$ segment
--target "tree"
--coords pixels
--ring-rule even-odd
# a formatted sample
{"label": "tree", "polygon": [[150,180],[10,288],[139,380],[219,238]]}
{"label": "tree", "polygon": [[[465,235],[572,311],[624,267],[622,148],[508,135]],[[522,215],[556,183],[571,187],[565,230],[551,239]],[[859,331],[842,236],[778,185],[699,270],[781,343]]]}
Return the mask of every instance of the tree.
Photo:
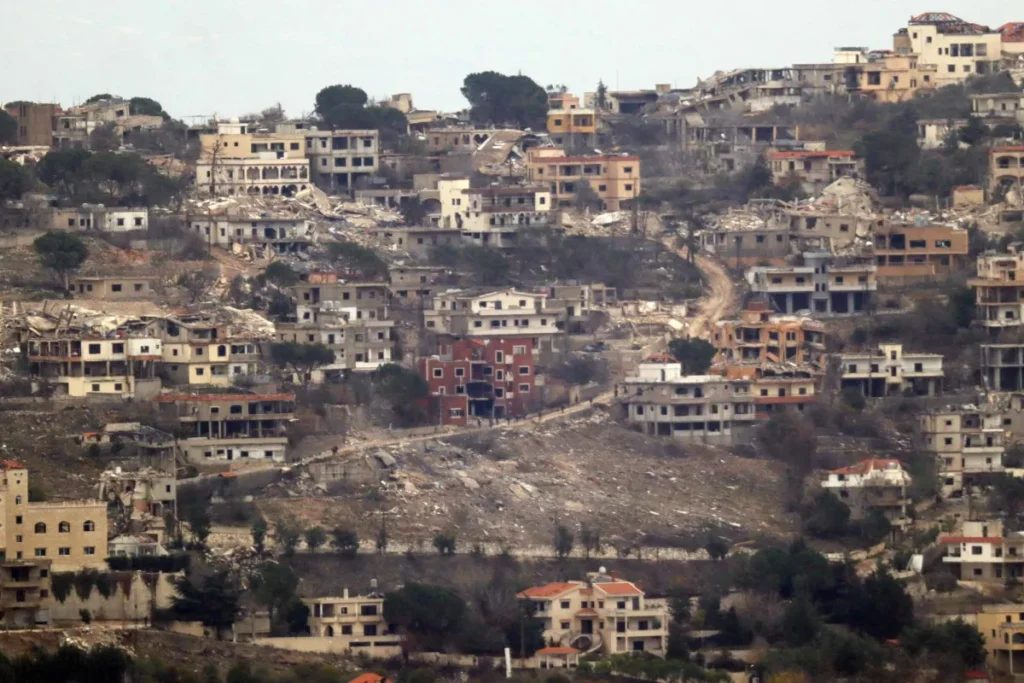
{"label": "tree", "polygon": [[984,638],[975,626],[960,619],[939,623],[926,623],[906,629],[900,638],[901,645],[913,656],[923,653],[928,653],[934,656],[951,656],[955,659],[954,668],[961,670],[983,668],[986,657]]}
{"label": "tree", "polygon": [[31,180],[29,175],[23,166],[15,162],[0,158],[0,202],[20,199],[22,195],[30,189]]}
{"label": "tree", "polygon": [[669,353],[682,364],[683,373],[687,375],[697,375],[705,373],[710,367],[716,352],[715,346],[705,340],[698,338],[691,338],[687,339],[675,339],[669,342]]}
{"label": "tree", "polygon": [[287,519],[282,519],[275,524],[274,535],[276,543],[281,547],[285,556],[290,557],[294,555],[299,543],[301,534],[298,526],[293,520]]}
{"label": "tree", "polygon": [[780,626],[786,640],[786,644],[792,647],[800,647],[809,643],[816,638],[821,628],[821,622],[813,605],[806,597],[800,597],[790,603],[785,610]]}
{"label": "tree", "polygon": [[218,266],[208,266],[201,269],[181,273],[175,283],[187,293],[190,303],[197,303],[205,297],[219,280],[220,272]]}
{"label": "tree", "polygon": [[307,545],[310,551],[314,553],[327,542],[327,534],[321,526],[313,526],[305,531],[304,533]]}
{"label": "tree", "polygon": [[315,114],[328,126],[333,129],[378,129],[383,144],[393,145],[408,132],[408,121],[403,113],[391,107],[367,106],[369,100],[367,94],[362,89],[349,85],[333,85],[321,89],[317,94],[315,100]]}
{"label": "tree", "polygon": [[329,112],[341,106],[360,108],[366,106],[368,99],[366,92],[357,87],[349,85],[332,85],[321,89],[315,97],[315,113],[322,118],[326,118]]}
{"label": "tree", "polygon": [[357,533],[346,527],[336,527],[332,532],[332,544],[335,549],[339,551],[342,556],[350,558],[355,556],[358,552],[359,548],[359,539]]}
{"label": "tree", "polygon": [[459,631],[465,612],[465,602],[459,595],[447,588],[436,587],[415,583],[409,583],[400,589],[386,594],[384,600],[384,616],[387,623],[395,625],[401,631],[426,649],[441,649]]}
{"label": "tree", "polygon": [[574,205],[577,210],[581,212],[588,211],[596,212],[602,210],[602,201],[600,197],[587,180],[582,180],[577,184]]}
{"label": "tree", "polygon": [[129,101],[129,110],[132,115],[141,115],[160,116],[166,119],[171,117],[165,112],[161,104],[157,101],[153,99],[145,97],[132,97]]}
{"label": "tree", "polygon": [[197,503],[188,506],[184,509],[182,517],[188,524],[193,537],[194,542],[204,545],[211,531],[211,526],[212,522],[207,506]]}
{"label": "tree", "polygon": [[595,105],[598,110],[606,110],[608,103],[608,87],[603,83],[603,79],[600,79],[596,89],[595,98]]}
{"label": "tree", "polygon": [[88,256],[88,250],[81,238],[74,234],[66,232],[49,231],[35,240],[33,246],[43,267],[52,271],[58,276],[66,290],[68,286],[68,277],[82,265]]}
{"label": "tree", "polygon": [[16,144],[18,137],[18,126],[17,119],[6,111],[0,108],[0,145],[12,145]]}
{"label": "tree", "polygon": [[705,549],[708,553],[712,560],[721,560],[725,558],[729,550],[729,546],[720,536],[709,536],[708,540],[705,545]]}
{"label": "tree", "polygon": [[387,263],[373,249],[348,241],[329,243],[327,247],[329,256],[352,274],[366,279],[377,280],[388,280],[389,270]]}
{"label": "tree", "polygon": [[426,380],[417,373],[394,363],[382,365],[374,374],[374,386],[378,394],[391,405],[392,410],[402,424],[417,424],[423,417],[423,412],[417,402],[428,397],[429,386]]}
{"label": "tree", "polygon": [[892,528],[891,524],[882,511],[877,509],[872,509],[858,524],[858,528],[861,536],[870,544],[876,544],[888,538],[891,532]]}
{"label": "tree", "polygon": [[888,195],[907,195],[914,189],[910,183],[913,171],[918,162],[920,155],[915,133],[887,127],[883,129],[874,130],[864,135],[855,146],[856,153],[864,159],[867,178],[869,182],[881,192]]}
{"label": "tree", "polygon": [[994,480],[992,488],[992,504],[994,508],[1005,513],[1011,528],[1019,528],[1021,517],[1024,512],[1024,480],[1005,474],[1001,474]]}
{"label": "tree", "polygon": [[959,140],[968,145],[976,145],[981,143],[988,137],[989,133],[988,128],[982,123],[981,119],[975,116],[969,116],[966,125],[958,131]]}
{"label": "tree", "polygon": [[290,265],[283,261],[274,261],[265,268],[264,275],[266,280],[280,287],[289,287],[298,282],[298,275]]}
{"label": "tree", "polygon": [[520,75],[508,76],[492,71],[469,74],[465,79],[461,92],[471,105],[470,118],[474,123],[498,125],[513,124],[520,129],[527,128],[542,129],[546,126],[547,104],[547,94],[544,89],[528,77]]}
{"label": "tree", "polygon": [[399,209],[405,225],[412,226],[419,226],[427,216],[428,212],[424,203],[418,197],[414,197],[406,201],[401,203]]}
{"label": "tree", "polygon": [[900,583],[884,570],[877,570],[864,581],[862,590],[852,606],[850,626],[862,633],[878,640],[896,638],[908,626],[913,622],[914,614],[913,600],[906,592]]}
{"label": "tree", "polygon": [[84,104],[88,105],[97,102],[104,100],[110,100],[115,99],[113,95],[109,93],[100,93],[102,94],[97,94],[90,97],[85,100]]}
{"label": "tree", "polygon": [[574,536],[571,530],[566,525],[558,525],[555,530],[553,542],[553,547],[559,559],[564,559],[570,555],[574,544]]}
{"label": "tree", "polygon": [[600,529],[585,522],[582,522],[580,530],[580,542],[584,550],[586,560],[590,558],[591,553],[600,552],[601,548],[601,536]]}
{"label": "tree", "polygon": [[92,151],[97,152],[112,152],[118,150],[121,146],[121,139],[117,132],[115,124],[110,122],[97,126],[89,135],[89,146]]}
{"label": "tree", "polygon": [[261,516],[252,523],[251,532],[254,547],[259,554],[263,554],[265,547],[265,541],[268,529],[267,521]]}
{"label": "tree", "polygon": [[441,556],[451,556],[455,554],[456,550],[456,535],[452,532],[440,532],[433,537],[433,546]]}
{"label": "tree", "polygon": [[290,368],[302,377],[304,383],[308,381],[311,374],[317,367],[332,364],[335,360],[334,351],[322,344],[305,344],[293,342],[273,343],[270,348],[271,359],[278,366],[284,368]]}
{"label": "tree", "polygon": [[834,538],[842,536],[847,532],[850,510],[848,506],[837,498],[833,493],[825,491],[818,494],[811,505],[805,510],[804,519],[804,528],[807,533],[818,538]]}
{"label": "tree", "polygon": [[257,601],[268,609],[272,630],[283,615],[288,605],[294,600],[299,582],[299,578],[289,566],[273,562],[264,562],[257,569],[252,578],[251,585],[253,594]]}
{"label": "tree", "polygon": [[239,588],[227,568],[200,575],[183,576],[174,581],[177,594],[172,597],[172,611],[176,618],[183,621],[197,621],[215,630],[217,639],[221,638],[222,632],[231,628],[240,612],[239,601]]}
{"label": "tree", "polygon": [[761,429],[758,435],[759,440],[769,456],[786,464],[787,490],[790,505],[794,508],[798,505],[802,497],[803,483],[806,476],[811,472],[816,446],[816,438],[809,424],[791,411],[775,414]]}

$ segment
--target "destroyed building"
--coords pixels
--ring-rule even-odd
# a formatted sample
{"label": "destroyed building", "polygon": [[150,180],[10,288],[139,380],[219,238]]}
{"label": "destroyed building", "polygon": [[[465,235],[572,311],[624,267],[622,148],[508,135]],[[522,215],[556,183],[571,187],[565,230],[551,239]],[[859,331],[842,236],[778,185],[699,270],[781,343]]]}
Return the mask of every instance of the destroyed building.
{"label": "destroyed building", "polygon": [[389,268],[390,291],[393,299],[417,299],[429,297],[450,282],[452,275],[448,268],[431,266],[416,266],[396,265]]}
{"label": "destroyed building", "polygon": [[943,356],[939,354],[905,352],[901,344],[880,344],[877,350],[871,353],[846,353],[837,355],[841,370],[841,389],[856,391],[869,398],[902,395],[933,396],[942,393],[944,379]]}
{"label": "destroyed building", "polygon": [[803,255],[804,266],[756,267],[748,269],[746,276],[752,292],[765,298],[775,310],[789,314],[800,311],[808,311],[813,316],[855,315],[864,312],[870,304],[877,289],[877,267],[873,264],[847,263],[827,252],[808,252]]}
{"label": "destroyed building", "polygon": [[270,338],[265,329],[259,335],[244,327],[204,313],[156,318],[150,321],[150,328],[158,334],[162,342],[162,362],[159,369],[160,376],[171,386],[230,387],[239,377],[257,374],[260,357],[260,342]]}
{"label": "destroyed building", "polygon": [[807,194],[817,194],[827,185],[842,177],[863,177],[864,171],[863,161],[855,157],[855,153],[850,150],[805,150],[801,151],[771,151],[765,155],[772,173],[773,182],[778,186],[791,182],[798,182]]}
{"label": "destroyed building", "polygon": [[514,187],[468,188],[463,190],[465,206],[464,211],[454,213],[455,225],[461,232],[465,244],[503,249],[514,248],[522,242],[525,235],[550,226],[553,219],[551,193],[542,187]]}
{"label": "destroyed building", "polygon": [[[1024,316],[1024,253],[1020,249],[1020,245],[1010,245],[1009,253],[1003,254],[988,252],[978,256],[976,266],[977,272],[976,277],[968,280],[968,285],[975,290],[976,319],[975,324],[983,328],[995,337],[1003,330],[1021,327]],[[1022,277],[1018,278],[1018,272]]]}
{"label": "destroyed building", "polygon": [[552,200],[558,208],[574,205],[579,185],[587,183],[600,200],[602,210],[619,211],[624,203],[637,197],[641,191],[640,157],[630,155],[597,155],[569,156],[561,148],[549,147],[538,147],[527,152],[527,177],[530,183],[543,185],[549,188]]}
{"label": "destroyed building", "polygon": [[201,153],[196,165],[196,188],[198,193],[218,196],[255,194],[292,196],[310,186],[310,163],[305,154],[305,136],[303,131],[288,133],[264,133],[248,132],[246,125],[235,121],[228,124],[218,125],[218,133],[200,135]]}
{"label": "destroyed building", "polygon": [[913,505],[909,492],[911,477],[904,469],[899,460],[871,458],[859,462],[853,465],[829,471],[826,479],[820,483],[822,487],[838,496],[841,501],[849,507],[851,520],[862,520],[875,511],[880,512],[889,522],[895,531],[902,531],[911,525],[909,513]]}
{"label": "destroyed building", "polygon": [[885,221],[882,225],[876,226],[873,237],[874,243],[873,250],[878,268],[877,275],[880,280],[911,280],[935,278],[963,268],[966,264],[969,250],[967,230],[948,225],[924,224],[901,224],[894,221]]}
{"label": "destroyed building", "polygon": [[790,363],[822,368],[824,361],[826,334],[825,326],[820,322],[807,317],[775,315],[765,301],[752,301],[741,313],[741,319],[717,321],[711,340],[717,350],[716,362],[729,363]]}
{"label": "destroyed building", "polygon": [[999,192],[1005,194],[1012,191],[1016,193],[1019,202],[1019,197],[1024,196],[1024,145],[993,146],[989,151],[989,169],[990,191],[994,193]]}
{"label": "destroyed building", "polygon": [[305,133],[304,148],[310,163],[314,181],[322,189],[332,194],[350,190],[362,179],[375,175],[379,169],[380,155],[379,132],[375,130],[310,130]]}
{"label": "destroyed building", "polygon": [[994,409],[965,404],[964,406],[949,406],[922,414],[919,419],[922,448],[936,457],[939,474],[941,495],[945,498],[963,495],[965,485],[983,482],[990,476],[1004,471],[1005,436],[1002,414]]}
{"label": "destroyed building", "polygon": [[205,212],[197,211],[188,213],[185,218],[187,228],[193,232],[206,244],[231,249],[236,245],[251,246],[259,250],[261,256],[307,253],[316,240],[315,223],[298,216],[274,215],[268,212],[246,211],[235,203],[205,206]]}

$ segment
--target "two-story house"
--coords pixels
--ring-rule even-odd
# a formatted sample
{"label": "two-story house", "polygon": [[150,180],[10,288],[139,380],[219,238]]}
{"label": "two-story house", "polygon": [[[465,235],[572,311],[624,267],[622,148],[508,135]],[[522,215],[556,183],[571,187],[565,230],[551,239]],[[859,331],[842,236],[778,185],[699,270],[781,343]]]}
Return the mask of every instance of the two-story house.
{"label": "two-story house", "polygon": [[877,351],[872,353],[838,354],[841,367],[841,388],[855,390],[867,397],[882,397],[909,393],[921,396],[931,396],[941,393],[944,379],[943,356],[939,354],[911,353],[905,352],[901,344],[880,344]]}

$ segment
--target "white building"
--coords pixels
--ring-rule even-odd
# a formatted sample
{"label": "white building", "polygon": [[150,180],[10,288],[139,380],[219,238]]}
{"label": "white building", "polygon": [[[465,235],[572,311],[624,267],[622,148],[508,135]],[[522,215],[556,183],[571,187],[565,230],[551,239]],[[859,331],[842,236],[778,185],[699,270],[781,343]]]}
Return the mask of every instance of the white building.
{"label": "white building", "polygon": [[906,28],[900,30],[895,39],[897,51],[904,50],[919,55],[919,63],[936,65],[936,87],[962,82],[972,76],[989,74],[999,71],[1002,58],[1002,33],[987,27],[970,23],[950,14],[939,12],[929,12],[911,18]]}
{"label": "white building", "polygon": [[768,299],[774,309],[787,314],[807,310],[813,315],[832,316],[861,314],[868,307],[877,289],[877,265],[856,263],[839,265],[832,254],[827,252],[808,252],[803,254],[804,266],[770,267],[759,266],[748,269],[746,276],[752,292],[762,295]]}
{"label": "white building", "polygon": [[1024,577],[1024,532],[1006,533],[1002,519],[980,521],[963,521],[959,534],[939,536],[938,542],[945,550],[943,562],[949,564],[958,579],[965,581],[1002,582],[1006,579]]}
{"label": "white building", "polygon": [[492,188],[466,189],[461,191],[466,205],[463,214],[455,214],[458,225],[462,232],[463,242],[477,246],[488,246],[498,248],[510,248],[516,246],[523,231],[549,226],[551,219],[551,193],[540,187],[498,187]]}
{"label": "white building", "polygon": [[511,290],[474,294],[461,290],[452,290],[434,295],[424,313],[425,326],[428,332],[466,337],[484,337],[497,335],[504,337],[532,337],[535,350],[543,344],[552,345],[554,336],[560,333],[558,322],[565,311],[547,311],[547,295]]}
{"label": "white building", "polygon": [[857,390],[866,397],[880,397],[910,393],[930,396],[941,393],[944,375],[942,354],[905,353],[901,344],[880,344],[876,353],[842,354],[838,356],[841,366],[841,388]]}
{"label": "white building", "polygon": [[911,504],[908,491],[912,479],[897,459],[872,459],[862,461],[850,466],[830,471],[826,480],[821,483],[822,487],[834,493],[851,509],[851,519],[862,519],[875,509],[881,511],[893,527],[901,530],[909,526],[911,520],[907,513]]}

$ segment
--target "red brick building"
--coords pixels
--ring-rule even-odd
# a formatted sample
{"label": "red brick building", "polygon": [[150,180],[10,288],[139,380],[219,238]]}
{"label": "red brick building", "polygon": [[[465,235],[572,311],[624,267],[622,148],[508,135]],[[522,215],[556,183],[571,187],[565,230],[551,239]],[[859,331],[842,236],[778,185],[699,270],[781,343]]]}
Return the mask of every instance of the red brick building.
{"label": "red brick building", "polygon": [[528,337],[512,338],[479,338],[455,341],[439,345],[438,355],[418,359],[419,372],[429,385],[429,408],[434,419],[445,425],[465,425],[475,418],[487,419],[521,416],[527,414],[535,389],[535,372],[532,339]]}

